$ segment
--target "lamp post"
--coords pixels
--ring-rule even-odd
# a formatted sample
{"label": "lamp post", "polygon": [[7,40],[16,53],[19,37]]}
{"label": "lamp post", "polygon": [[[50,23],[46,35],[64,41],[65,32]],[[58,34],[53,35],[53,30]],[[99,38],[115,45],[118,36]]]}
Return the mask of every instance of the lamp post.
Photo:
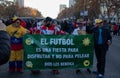
{"label": "lamp post", "polygon": [[116,19],[117,24],[119,21],[118,22],[119,16],[119,6],[120,8],[119,4],[120,6],[120,1],[119,0],[115,0],[115,7]]}
{"label": "lamp post", "polygon": [[85,4],[86,0],[82,0],[84,1],[83,12],[83,19],[85,19],[85,8],[86,8]]}

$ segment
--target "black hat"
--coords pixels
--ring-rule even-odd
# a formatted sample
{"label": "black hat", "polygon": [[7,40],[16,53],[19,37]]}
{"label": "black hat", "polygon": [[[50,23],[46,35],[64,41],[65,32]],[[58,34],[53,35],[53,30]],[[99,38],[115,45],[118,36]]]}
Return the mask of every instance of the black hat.
{"label": "black hat", "polygon": [[52,21],[52,18],[48,17],[45,18],[46,23],[48,21]]}

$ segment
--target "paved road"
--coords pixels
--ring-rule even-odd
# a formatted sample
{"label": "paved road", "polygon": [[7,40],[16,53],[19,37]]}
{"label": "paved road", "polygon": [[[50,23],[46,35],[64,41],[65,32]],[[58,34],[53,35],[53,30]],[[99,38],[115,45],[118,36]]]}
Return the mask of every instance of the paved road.
{"label": "paved road", "polygon": [[[82,73],[81,74],[77,74],[75,73],[75,69],[68,69],[60,70],[60,74],[58,75],[53,75],[50,70],[41,70],[41,73],[37,75],[35,75],[31,74],[31,72],[27,70],[25,71],[23,72],[25,73],[11,73],[7,72],[8,66],[6,63],[5,65],[1,66],[0,69],[0,78],[96,78],[96,75],[94,74],[90,74],[84,69],[82,69]],[[106,70],[105,77],[106,78],[120,78],[120,59],[119,61],[120,57],[120,50],[119,52],[120,48],[120,37],[115,37],[114,36],[113,41],[112,45],[111,45],[109,50],[107,54]],[[94,70],[96,69],[95,64],[96,60],[94,60],[94,64],[92,69],[90,70]]]}
{"label": "paved road", "polygon": [[105,73],[106,77],[107,78],[120,78],[120,59],[119,61],[120,57],[120,37],[113,37],[113,42],[110,48],[110,49],[107,54],[107,58],[106,69],[106,75]]}

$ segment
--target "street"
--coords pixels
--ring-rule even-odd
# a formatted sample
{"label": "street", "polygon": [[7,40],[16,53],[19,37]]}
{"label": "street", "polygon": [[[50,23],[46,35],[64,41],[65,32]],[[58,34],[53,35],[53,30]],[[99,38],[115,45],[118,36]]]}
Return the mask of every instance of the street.
{"label": "street", "polygon": [[[6,64],[1,66],[0,67],[0,78],[96,78],[96,75],[92,73],[93,74],[89,74],[86,70],[87,69],[81,69],[82,73],[77,74],[75,73],[75,69],[68,69],[60,70],[60,74],[56,75],[53,75],[51,72],[51,70],[41,70],[41,73],[36,75],[32,74],[31,73],[29,70],[25,70],[23,73],[19,73],[15,72],[16,73],[10,73],[6,70],[8,70],[8,64]],[[119,52],[120,48],[119,50],[120,46],[120,36],[118,37],[113,37],[113,40],[112,45],[111,45],[109,50],[107,54],[106,63],[106,67],[105,78],[120,78],[120,60],[119,62],[120,56],[120,50]],[[94,58],[94,64],[92,69],[91,67],[92,72],[94,70],[96,70],[95,64],[96,60]]]}

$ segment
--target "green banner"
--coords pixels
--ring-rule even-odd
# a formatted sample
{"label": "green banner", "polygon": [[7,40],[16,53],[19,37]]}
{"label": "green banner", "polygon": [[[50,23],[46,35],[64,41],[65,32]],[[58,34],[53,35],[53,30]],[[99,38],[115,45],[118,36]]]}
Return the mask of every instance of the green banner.
{"label": "green banner", "polygon": [[93,48],[94,50],[93,36],[91,35],[81,35],[77,36],[71,35],[36,35],[38,34],[34,35],[28,34],[26,35],[25,35],[23,39],[24,45],[24,69],[30,69],[28,70],[39,69],[56,69],[73,68],[88,68],[92,67],[93,63]]}

